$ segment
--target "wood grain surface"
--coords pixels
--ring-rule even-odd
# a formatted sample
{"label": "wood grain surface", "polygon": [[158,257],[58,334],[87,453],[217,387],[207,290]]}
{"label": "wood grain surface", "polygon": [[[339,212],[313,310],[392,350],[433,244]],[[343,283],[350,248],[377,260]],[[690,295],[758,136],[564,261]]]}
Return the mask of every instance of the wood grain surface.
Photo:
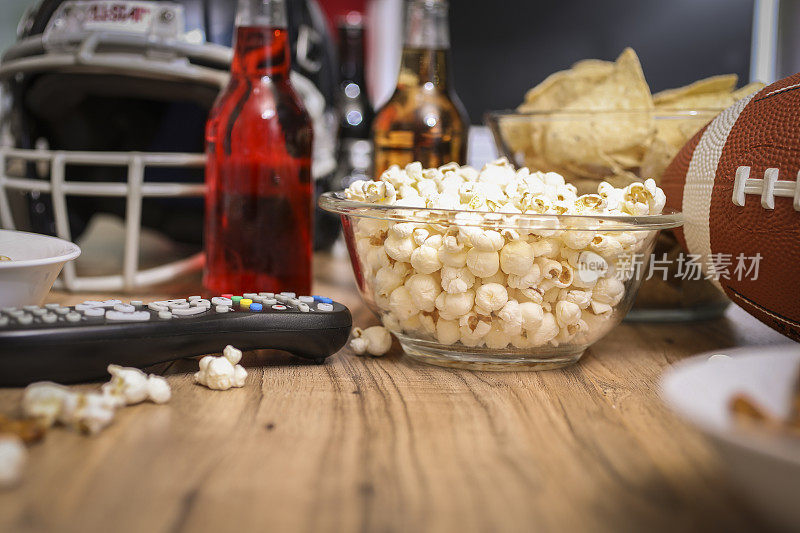
{"label": "wood grain surface", "polygon": [[[548,372],[474,372],[428,366],[403,358],[398,345],[385,358],[357,358],[346,348],[321,366],[304,363],[286,354],[264,351],[245,354],[249,374],[245,388],[219,392],[193,384],[197,361],[189,359],[158,367],[173,387],[173,400],[164,406],[144,404],[120,410],[112,427],[92,438],[62,428],[51,430],[43,443],[33,446],[22,485],[0,494],[0,531],[161,532],[200,531],[641,531],[760,530],[764,524],[733,491],[717,458],[701,436],[675,418],[657,398],[658,377],[673,363],[698,352],[735,346],[775,343],[785,340],[735,307],[723,319],[693,324],[624,324],[591,348],[577,366]],[[326,294],[350,306],[356,324],[369,325],[377,321],[360,303],[346,259],[318,256],[315,293]],[[185,283],[135,297],[146,300],[184,296],[200,291],[195,277]],[[22,390],[0,388],[0,413],[16,413]],[[97,295],[52,293],[49,301],[73,304]]]}

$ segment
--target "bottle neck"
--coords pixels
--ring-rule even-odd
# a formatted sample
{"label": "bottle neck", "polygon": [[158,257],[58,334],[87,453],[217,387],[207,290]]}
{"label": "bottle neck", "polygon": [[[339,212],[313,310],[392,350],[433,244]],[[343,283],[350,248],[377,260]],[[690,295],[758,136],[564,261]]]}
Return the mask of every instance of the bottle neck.
{"label": "bottle neck", "polygon": [[268,77],[272,79],[288,79],[291,61],[286,24],[286,12],[284,0],[239,0],[236,22],[236,31],[234,53],[231,69],[232,76],[258,77]]}
{"label": "bottle neck", "polygon": [[402,53],[400,71],[398,78],[398,88],[418,87],[424,90],[448,91],[449,87],[449,50],[443,49],[409,48],[411,47],[405,46]]}
{"label": "bottle neck", "polygon": [[404,46],[408,48],[442,49],[450,49],[448,17],[448,3],[444,0],[410,0],[407,5],[405,28]]}
{"label": "bottle neck", "polygon": [[365,60],[364,55],[364,32],[363,27],[347,26],[340,26],[339,31],[339,42],[340,70],[341,80],[353,82],[358,84],[363,88],[365,81],[364,64]]}
{"label": "bottle neck", "polygon": [[447,90],[449,83],[449,56],[450,50],[447,1],[442,0],[411,0],[407,5],[405,37],[398,83],[398,87],[418,86],[424,90]]}

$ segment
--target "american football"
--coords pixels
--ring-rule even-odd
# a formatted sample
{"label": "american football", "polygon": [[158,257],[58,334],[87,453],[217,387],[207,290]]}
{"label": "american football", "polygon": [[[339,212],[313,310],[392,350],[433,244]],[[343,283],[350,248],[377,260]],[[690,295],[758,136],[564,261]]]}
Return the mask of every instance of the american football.
{"label": "american football", "polygon": [[766,324],[795,340],[800,340],[800,219],[800,73],[778,81],[728,108],[694,136],[681,150],[665,171],[662,184],[667,197],[667,206],[684,212],[685,226],[676,232],[685,250],[700,257],[706,276],[718,284],[733,301]]}

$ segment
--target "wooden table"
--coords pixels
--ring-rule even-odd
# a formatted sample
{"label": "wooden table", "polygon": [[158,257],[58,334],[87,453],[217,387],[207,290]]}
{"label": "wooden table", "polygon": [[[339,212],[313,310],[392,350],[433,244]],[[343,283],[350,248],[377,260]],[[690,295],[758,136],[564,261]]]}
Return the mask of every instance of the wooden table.
{"label": "wooden table", "polygon": [[[306,364],[283,353],[257,352],[246,357],[249,374],[245,388],[219,392],[193,384],[196,359],[160,367],[172,386],[174,396],[168,405],[143,404],[120,410],[114,424],[97,437],[86,437],[62,428],[51,431],[43,443],[33,446],[22,486],[0,494],[0,531],[160,532],[173,531],[534,531],[755,530],[763,525],[730,488],[720,464],[702,437],[674,417],[657,399],[658,376],[673,363],[694,353],[742,345],[780,342],[784,339],[735,307],[723,319],[691,325],[624,324],[590,349],[576,367],[546,372],[474,372],[427,366],[402,357],[398,346],[384,358],[357,358],[346,348],[322,366]],[[346,259],[318,256],[315,293],[327,294],[351,307],[356,325],[368,325],[377,322],[359,301]],[[197,293],[197,278],[167,291],[135,295],[144,301]],[[0,412],[14,413],[22,390],[0,390]],[[88,298],[115,296],[53,293],[48,301],[73,304]]]}

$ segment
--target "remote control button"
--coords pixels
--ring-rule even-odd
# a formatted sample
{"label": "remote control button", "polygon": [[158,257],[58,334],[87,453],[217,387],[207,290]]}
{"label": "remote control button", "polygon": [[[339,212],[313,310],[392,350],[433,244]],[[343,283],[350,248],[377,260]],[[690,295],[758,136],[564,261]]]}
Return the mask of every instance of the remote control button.
{"label": "remote control button", "polygon": [[320,303],[331,304],[333,303],[333,300],[327,297],[315,296],[315,300]]}
{"label": "remote control button", "polygon": [[294,298],[296,297],[296,293],[292,292],[281,292],[280,295],[289,298]]}
{"label": "remote control button", "polygon": [[241,300],[242,300],[242,296],[232,296],[231,299],[234,305],[238,305]]}
{"label": "remote control button", "polygon": [[263,298],[261,303],[265,306],[270,306],[278,304],[278,300],[274,298]]}
{"label": "remote control button", "polygon": [[192,307],[188,308],[181,308],[172,310],[172,314],[175,316],[191,316],[200,314],[204,313],[208,310],[203,307]]}
{"label": "remote control button", "polygon": [[65,317],[68,322],[75,323],[80,322],[81,318],[81,317],[80,313],[76,312],[69,312]]}
{"label": "remote control button", "polygon": [[56,322],[58,317],[54,314],[47,314],[41,317],[41,318],[44,323],[51,324]]}
{"label": "remote control button", "polygon": [[40,307],[35,305],[25,305],[27,306],[23,306],[23,310],[28,311],[32,311],[40,309]]}
{"label": "remote control button", "polygon": [[61,307],[61,305],[57,303],[49,303],[45,305],[45,308],[52,310],[54,310]]}
{"label": "remote control button", "polygon": [[323,303],[325,302],[317,304],[317,310],[325,312],[329,312],[333,311],[333,305],[329,303]]}
{"label": "remote control button", "polygon": [[265,298],[274,298],[274,293],[270,292],[260,292],[259,295],[260,297]]}
{"label": "remote control button", "polygon": [[245,298],[244,298],[240,300],[239,304],[241,309],[245,310],[249,309],[249,306],[253,303],[251,299]]}
{"label": "remote control button", "polygon": [[8,317],[4,316],[0,316],[0,327],[5,327],[9,325],[10,321],[10,320]]}
{"label": "remote control button", "polygon": [[260,296],[256,293],[244,293],[243,296],[243,298],[252,300],[253,299],[258,296]]}
{"label": "remote control button", "polygon": [[[94,308],[90,308],[83,311],[84,316],[91,317],[101,317],[105,315],[105,311],[103,308],[97,307],[92,307]],[[76,308],[77,310],[77,305]]]}
{"label": "remote control button", "polygon": [[106,320],[111,321],[148,321],[151,317],[150,313],[146,311],[134,312],[131,313],[108,310],[105,315]]}
{"label": "remote control button", "polygon": [[33,316],[29,315],[25,315],[17,317],[17,322],[21,325],[31,325],[33,322]]}
{"label": "remote control button", "polygon": [[135,307],[138,308],[143,306],[144,305],[142,301],[134,300],[129,302],[130,305]]}
{"label": "remote control button", "polygon": [[85,301],[81,304],[76,305],[75,308],[78,311],[84,311],[91,308],[107,308],[111,309],[116,305],[123,303],[119,300],[107,300],[103,302],[95,301]]}
{"label": "remote control button", "polygon": [[303,302],[296,298],[288,298],[286,303],[287,303],[293,306],[296,306]]}
{"label": "remote control button", "polygon": [[178,304],[189,303],[186,301],[188,300],[184,298],[182,299],[173,299],[167,300],[167,303],[172,304]]}
{"label": "remote control button", "polygon": [[311,296],[301,296],[297,299],[303,303],[307,304],[311,304],[315,302],[314,298]]}
{"label": "remote control button", "polygon": [[286,310],[287,308],[286,306],[278,304],[274,305],[273,304],[271,308],[274,310],[283,311],[281,310]]}
{"label": "remote control button", "polygon": [[188,301],[191,302],[202,299],[202,296],[197,295],[193,295],[193,296],[188,297]]}
{"label": "remote control button", "polygon": [[160,303],[153,302],[148,304],[148,309],[158,312],[164,312],[169,310],[168,306],[167,305],[163,305]]}
{"label": "remote control button", "polygon": [[21,316],[23,316],[27,313],[23,310],[19,309],[14,311],[9,312],[9,315],[15,318],[17,318]]}
{"label": "remote control button", "polygon": [[10,314],[19,310],[18,308],[14,307],[7,307],[0,310],[1,311],[5,313]]}
{"label": "remote control button", "polygon": [[225,305],[217,305],[215,309],[217,313],[226,313],[230,311],[230,307],[229,307]]}
{"label": "remote control button", "polygon": [[131,305],[121,304],[117,304],[113,309],[118,312],[127,313],[131,313],[135,312],[135,307]]}
{"label": "remote control button", "polygon": [[301,302],[297,305],[297,306],[300,311],[306,313],[310,311],[310,308],[308,304]]}
{"label": "remote control button", "polygon": [[187,309],[191,307],[191,305],[187,302],[169,302],[168,305],[169,309],[172,310],[183,309]]}
{"label": "remote control button", "polygon": [[233,303],[231,299],[223,296],[224,297],[215,297],[211,299],[211,303],[216,306],[231,306]]}
{"label": "remote control button", "polygon": [[55,313],[59,315],[65,315],[71,312],[70,308],[66,307],[60,307],[56,309],[55,308]]}
{"label": "remote control button", "polygon": [[198,299],[200,300],[195,300],[191,302],[191,306],[196,307],[201,307],[210,308],[212,304],[209,300],[203,299]]}
{"label": "remote control button", "polygon": [[231,299],[233,296],[233,294],[229,294],[225,293],[227,294],[223,294],[220,296],[224,298]]}
{"label": "remote control button", "polygon": [[44,309],[40,308],[32,311],[33,315],[39,317],[43,316],[49,313],[49,309]]}
{"label": "remote control button", "polygon": [[159,311],[158,313],[158,317],[165,320],[168,319],[172,319],[173,317],[172,313],[169,311]]}
{"label": "remote control button", "polygon": [[258,312],[262,311],[263,307],[261,303],[257,303],[255,302],[251,304],[250,303],[249,310],[252,312]]}

